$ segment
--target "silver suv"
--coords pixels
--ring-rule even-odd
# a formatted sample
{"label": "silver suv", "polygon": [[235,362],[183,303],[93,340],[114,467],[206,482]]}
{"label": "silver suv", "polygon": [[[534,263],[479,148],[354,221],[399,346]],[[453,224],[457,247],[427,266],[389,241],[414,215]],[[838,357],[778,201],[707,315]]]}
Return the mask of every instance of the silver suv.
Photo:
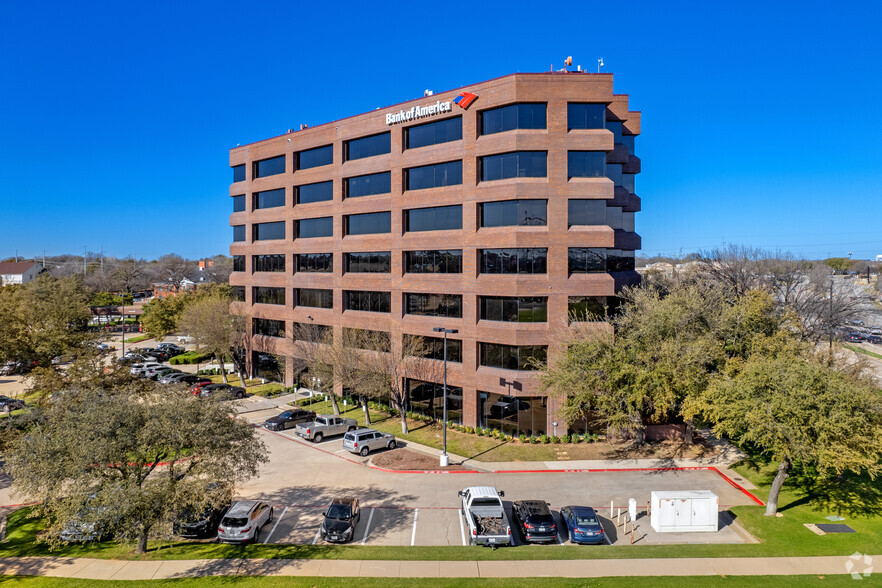
{"label": "silver suv", "polygon": [[371,451],[384,448],[395,449],[397,445],[394,435],[366,428],[362,428],[354,431],[348,432],[344,435],[343,448],[353,453],[357,453],[364,457],[368,455]]}
{"label": "silver suv", "polygon": [[273,508],[264,502],[251,500],[252,501],[238,501],[233,504],[223,517],[218,528],[217,541],[231,543],[245,543],[249,541],[258,542],[261,528],[273,520]]}

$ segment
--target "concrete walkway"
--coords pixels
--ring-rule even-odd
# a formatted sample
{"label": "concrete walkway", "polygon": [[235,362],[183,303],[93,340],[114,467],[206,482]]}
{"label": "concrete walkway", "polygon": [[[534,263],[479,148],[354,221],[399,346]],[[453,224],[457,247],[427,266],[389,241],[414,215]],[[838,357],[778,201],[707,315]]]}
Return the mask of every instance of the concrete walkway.
{"label": "concrete walkway", "polygon": [[[544,576],[573,578],[627,576],[832,575],[844,574],[848,571],[863,572],[866,567],[863,561],[856,561],[847,556],[826,556],[820,557],[638,559],[546,560],[518,561],[440,561],[229,559],[149,561],[130,561],[81,558],[0,558],[0,575],[22,575],[64,577],[101,580],[139,580],[215,576],[280,576],[444,578],[467,577],[479,578],[532,577]],[[882,555],[874,555],[876,561],[882,560]]]}

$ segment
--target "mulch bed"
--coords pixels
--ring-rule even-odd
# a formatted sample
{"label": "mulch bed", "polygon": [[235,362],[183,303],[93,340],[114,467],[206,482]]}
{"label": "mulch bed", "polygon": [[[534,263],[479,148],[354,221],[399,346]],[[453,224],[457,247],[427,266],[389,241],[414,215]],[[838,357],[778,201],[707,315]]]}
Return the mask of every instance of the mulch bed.
{"label": "mulch bed", "polygon": [[452,464],[443,468],[439,466],[439,458],[404,448],[397,449],[377,454],[371,460],[371,464],[377,467],[394,470],[418,470],[423,471],[427,470],[438,471],[456,471],[471,470],[472,468]]}

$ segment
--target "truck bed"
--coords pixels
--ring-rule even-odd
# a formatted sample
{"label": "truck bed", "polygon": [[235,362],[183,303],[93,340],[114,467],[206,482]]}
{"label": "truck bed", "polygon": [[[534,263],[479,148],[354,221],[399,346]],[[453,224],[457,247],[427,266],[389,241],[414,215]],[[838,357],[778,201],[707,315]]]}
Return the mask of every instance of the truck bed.
{"label": "truck bed", "polygon": [[501,517],[491,517],[475,516],[476,527],[479,535],[507,535],[507,525],[505,519]]}

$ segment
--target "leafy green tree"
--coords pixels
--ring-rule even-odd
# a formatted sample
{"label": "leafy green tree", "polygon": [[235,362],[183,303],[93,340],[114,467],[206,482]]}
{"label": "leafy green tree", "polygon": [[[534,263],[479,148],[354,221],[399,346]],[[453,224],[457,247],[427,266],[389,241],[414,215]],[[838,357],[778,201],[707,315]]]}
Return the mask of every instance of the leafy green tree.
{"label": "leafy green tree", "polygon": [[90,336],[86,329],[90,316],[90,312],[87,304],[88,294],[76,277],[54,278],[43,273],[29,284],[0,287],[0,361],[19,360],[33,361],[42,366],[49,366],[53,357],[66,355],[81,347]]}
{"label": "leafy green tree", "polygon": [[236,419],[230,404],[196,397],[184,391],[172,391],[132,385],[111,390],[76,388],[65,389],[62,400],[45,403],[44,417],[13,442],[7,456],[15,490],[27,500],[37,502],[37,513],[49,518],[49,527],[44,539],[57,545],[60,531],[76,521],[91,523],[120,539],[137,541],[136,553],[145,553],[150,535],[168,535],[172,521],[185,507],[218,504],[230,495],[236,485],[255,475],[266,459],[266,449],[249,424]]}
{"label": "leafy green tree", "polygon": [[161,341],[165,336],[178,331],[178,323],[188,300],[188,294],[179,294],[163,298],[155,298],[144,307],[144,312],[141,318],[145,331],[151,336]]}
{"label": "leafy green tree", "polygon": [[841,273],[847,271],[851,267],[853,262],[850,258],[840,257],[835,257],[823,260],[825,264],[836,272],[840,272]]}
{"label": "leafy green tree", "polygon": [[830,473],[840,474],[848,470],[857,474],[866,473],[873,479],[882,469],[882,401],[878,390],[845,374],[805,358],[790,344],[782,344],[779,338],[761,352],[754,353],[744,362],[738,357],[722,376],[716,378],[690,409],[711,422],[716,435],[725,435],[739,445],[750,445],[778,463],[778,470],[771,487],[765,515],[774,515],[777,511],[779,492],[795,463],[802,468],[812,468],[823,474]]}

